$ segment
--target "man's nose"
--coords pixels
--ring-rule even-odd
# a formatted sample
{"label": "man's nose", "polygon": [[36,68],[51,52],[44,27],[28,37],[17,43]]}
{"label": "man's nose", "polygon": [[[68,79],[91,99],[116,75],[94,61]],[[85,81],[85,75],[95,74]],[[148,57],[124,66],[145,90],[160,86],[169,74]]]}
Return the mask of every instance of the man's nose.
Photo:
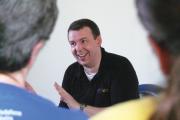
{"label": "man's nose", "polygon": [[77,50],[75,51],[79,51],[82,50],[83,46],[81,43],[78,43],[75,48]]}

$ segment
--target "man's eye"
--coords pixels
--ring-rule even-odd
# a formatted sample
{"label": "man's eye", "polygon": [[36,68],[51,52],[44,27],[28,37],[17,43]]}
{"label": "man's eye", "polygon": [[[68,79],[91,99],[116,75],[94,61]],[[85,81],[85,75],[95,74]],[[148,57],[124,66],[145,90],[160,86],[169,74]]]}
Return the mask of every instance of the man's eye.
{"label": "man's eye", "polygon": [[73,42],[70,43],[71,46],[75,46],[75,43]]}
{"label": "man's eye", "polygon": [[82,43],[86,43],[88,41],[84,39],[80,42]]}

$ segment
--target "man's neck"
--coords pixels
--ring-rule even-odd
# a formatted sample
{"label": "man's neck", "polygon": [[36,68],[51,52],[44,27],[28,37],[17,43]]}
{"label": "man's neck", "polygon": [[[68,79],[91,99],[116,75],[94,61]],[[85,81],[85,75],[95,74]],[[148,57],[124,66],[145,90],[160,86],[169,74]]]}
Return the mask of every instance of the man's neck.
{"label": "man's neck", "polygon": [[25,81],[23,75],[22,75],[18,73],[0,73],[0,83],[4,83],[16,86],[21,88],[25,88]]}
{"label": "man's neck", "polygon": [[84,71],[88,74],[95,73],[97,73],[99,68],[99,65],[97,65],[93,67],[84,67]]}
{"label": "man's neck", "polygon": [[102,54],[100,49],[98,56],[97,57],[96,63],[93,64],[95,65],[89,66],[83,66],[84,70],[88,75],[89,72],[89,74],[93,73],[97,73],[99,69],[101,60],[102,58]]}

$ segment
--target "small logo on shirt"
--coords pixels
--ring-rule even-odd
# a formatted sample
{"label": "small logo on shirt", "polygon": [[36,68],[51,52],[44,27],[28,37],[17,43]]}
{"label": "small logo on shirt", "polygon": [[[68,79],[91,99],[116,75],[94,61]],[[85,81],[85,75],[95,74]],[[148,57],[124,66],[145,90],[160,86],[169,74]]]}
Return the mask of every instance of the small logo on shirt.
{"label": "small logo on shirt", "polygon": [[9,109],[0,109],[0,120],[14,120],[14,117],[22,117],[22,112],[17,110]]}
{"label": "small logo on shirt", "polygon": [[107,93],[109,92],[109,89],[104,88],[101,88],[97,89],[97,92],[98,94]]}

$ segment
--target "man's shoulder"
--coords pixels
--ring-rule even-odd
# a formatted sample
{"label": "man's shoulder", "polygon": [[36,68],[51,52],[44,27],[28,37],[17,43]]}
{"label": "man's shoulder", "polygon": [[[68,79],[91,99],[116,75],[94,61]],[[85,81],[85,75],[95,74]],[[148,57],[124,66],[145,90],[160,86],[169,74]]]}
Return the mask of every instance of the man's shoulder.
{"label": "man's shoulder", "polygon": [[37,95],[29,92],[23,89],[13,86],[4,84],[0,84],[0,91],[1,89],[0,96],[1,97],[0,104],[0,110],[5,117],[12,117],[10,118],[18,117],[22,119],[30,120],[35,119],[40,119],[47,120],[54,119],[52,120],[60,119],[64,119],[75,120],[73,119],[78,120],[80,117],[80,120],[85,120],[86,116],[84,114],[77,112],[72,111],[68,111],[65,109],[59,108],[53,104],[53,103],[48,100]]}
{"label": "man's shoulder", "polygon": [[129,60],[124,56],[113,53],[106,52],[105,54],[105,58],[108,60],[112,61],[116,63],[117,62],[128,62]]}
{"label": "man's shoulder", "polygon": [[112,53],[106,53],[104,56],[104,58],[102,62],[105,63],[103,64],[109,68],[115,69],[119,69],[122,68],[122,70],[125,66],[125,68],[130,65],[132,64],[130,62],[126,57]]}
{"label": "man's shoulder", "polygon": [[[22,109],[24,113],[25,112],[31,110],[33,111],[34,110],[36,111],[41,109],[43,110],[45,108],[55,108],[55,105],[51,102],[50,101],[45,99],[40,96],[36,95],[35,93],[31,93],[27,91],[22,88],[17,87],[12,85],[4,84],[0,84],[0,90],[1,90],[0,94],[2,102],[1,100],[0,104],[1,108],[3,108],[2,105],[5,109],[7,106],[7,108],[12,106],[12,110],[13,108]],[[4,101],[8,102],[7,103],[3,105],[3,100]],[[37,108],[34,107],[36,106]]]}
{"label": "man's shoulder", "polygon": [[[77,111],[71,111],[64,108],[58,108],[55,104],[48,100],[40,96],[34,95],[30,95],[31,97],[26,101],[32,101],[29,104],[33,106],[37,106],[35,107],[31,109],[31,108],[26,111],[26,113],[31,113],[31,116],[36,116],[36,118],[42,118],[44,120],[51,120],[49,119],[56,120],[60,119],[77,120],[86,120],[86,116],[82,113]],[[36,115],[37,113],[37,117]],[[32,112],[33,111],[35,112]]]}
{"label": "man's shoulder", "polygon": [[76,61],[77,62],[74,62],[67,67],[76,67],[81,65]]}
{"label": "man's shoulder", "polygon": [[151,97],[142,99],[134,100],[133,100],[126,102],[115,105],[111,107],[110,107],[101,113],[93,117],[91,120],[106,120],[110,119],[115,120],[121,120],[119,119],[126,120],[149,120],[147,119],[151,116],[155,109],[157,105],[157,100],[154,98]]}
{"label": "man's shoulder", "polygon": [[70,72],[71,71],[75,72],[76,71],[80,70],[81,69],[81,65],[77,62],[75,62],[71,64],[67,67],[66,71]]}

